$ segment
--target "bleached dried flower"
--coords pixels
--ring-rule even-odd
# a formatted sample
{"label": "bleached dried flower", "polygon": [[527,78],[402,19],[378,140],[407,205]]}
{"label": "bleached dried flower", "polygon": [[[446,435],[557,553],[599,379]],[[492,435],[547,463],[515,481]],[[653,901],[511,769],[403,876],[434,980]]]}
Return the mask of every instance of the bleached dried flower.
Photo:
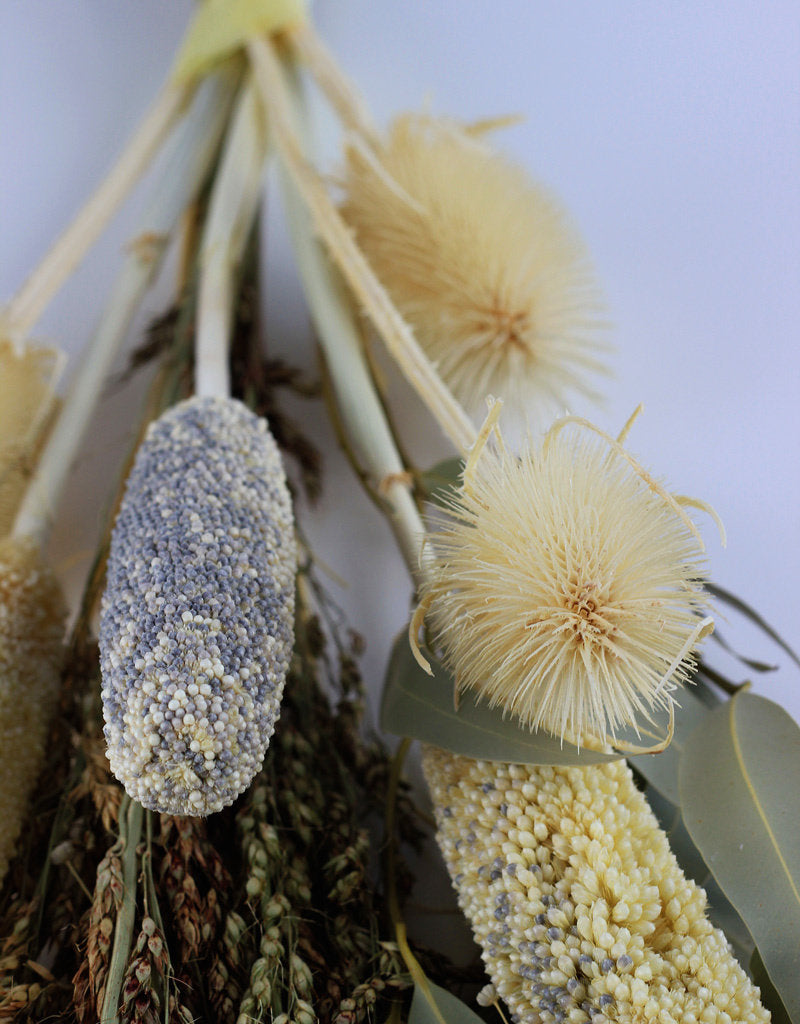
{"label": "bleached dried flower", "polygon": [[59,352],[52,348],[28,347],[19,353],[13,344],[0,336],[0,536],[4,536],[11,530],[17,510],[46,431],[49,419],[55,404],[54,390],[63,360]]}
{"label": "bleached dried flower", "polygon": [[264,421],[234,399],[197,397],[178,404],[153,423],[137,455],[113,531],[99,636],[103,685],[102,693],[109,764],[131,797],[151,809],[170,814],[208,815],[233,802],[259,771],[276,722],[292,649],[296,558],[291,502],[277,446]]}
{"label": "bleached dried flower", "polygon": [[434,803],[438,829],[437,838],[464,913],[470,923],[494,987],[519,1024],[558,1024],[562,1022],[604,1024],[687,1024],[700,1021],[722,1024],[766,1024],[771,1017],[759,1001],[759,992],[730,953],[725,936],[706,918],[706,893],[683,874],[643,794],[637,789],[630,769],[622,760],[584,768],[502,764],[475,761],[433,748],[424,749],[423,766]]}
{"label": "bleached dried flower", "polygon": [[489,393],[503,398],[514,412],[529,412],[533,400],[563,409],[568,392],[595,395],[586,380],[587,374],[605,370],[599,355],[600,303],[585,249],[557,202],[518,168],[452,120],[406,115],[395,120],[384,146],[374,158],[363,148],[353,145],[348,152],[343,213],[371,265],[448,386],[467,409],[477,410]]}
{"label": "bleached dried flower", "polygon": [[4,876],[21,827],[30,792],[42,767],[47,733],[57,699],[66,609],[60,588],[52,572],[44,565],[37,545],[30,541],[6,538],[0,542],[0,883]]}
{"label": "bleached dried flower", "polygon": [[450,514],[433,537],[434,566],[421,596],[459,688],[470,688],[525,724],[580,743],[592,738],[604,740],[660,707],[670,709],[676,684],[688,678],[693,647],[714,625],[705,615],[709,600],[701,585],[704,573],[702,540],[683,506],[703,504],[671,496],[615,441],[582,420],[568,418],[555,423],[538,449],[531,442],[519,459],[503,447],[476,449],[465,471],[463,487],[450,498]]}

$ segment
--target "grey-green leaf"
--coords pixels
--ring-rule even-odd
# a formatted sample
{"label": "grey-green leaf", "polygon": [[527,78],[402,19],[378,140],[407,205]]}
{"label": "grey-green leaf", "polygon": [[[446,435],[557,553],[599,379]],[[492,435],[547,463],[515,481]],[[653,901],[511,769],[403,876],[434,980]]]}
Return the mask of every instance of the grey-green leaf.
{"label": "grey-green leaf", "polygon": [[778,666],[758,660],[746,657],[734,649],[721,634],[716,627],[712,635],[714,641],[737,660],[747,667],[760,673],[769,673],[777,670]]}
{"label": "grey-green leaf", "polygon": [[699,885],[703,885],[709,873],[707,866],[690,836],[683,821],[679,807],[674,804],[655,789],[648,786],[645,792],[646,799],[668,837],[671,849],[684,873]]}
{"label": "grey-green leaf", "polygon": [[420,475],[419,484],[428,500],[440,505],[444,504],[442,499],[460,485],[464,462],[460,457],[453,457],[438,463]]}
{"label": "grey-green leaf", "polygon": [[786,1009],[767,972],[757,948],[753,950],[750,962],[750,973],[755,983],[760,989],[762,1003],[771,1012],[771,1024],[792,1024]]}
{"label": "grey-green leaf", "polygon": [[800,805],[800,729],[782,708],[766,699],[743,691],[708,715],[689,738],[681,759],[679,776],[682,812],[688,831],[721,888],[741,916],[758,947],[765,967],[793,1020],[800,1019]]}
{"label": "grey-green leaf", "polygon": [[707,877],[701,884],[706,893],[708,916],[714,926],[722,930],[733,949],[734,954],[742,967],[747,970],[754,947],[753,939],[744,921],[718,884],[710,872]]}
{"label": "grey-green leaf", "polygon": [[671,849],[684,873],[705,890],[708,899],[707,910],[709,918],[715,926],[723,931],[740,964],[746,969],[754,948],[753,940],[740,916],[717,884],[689,834],[682,817],[680,809],[652,787],[647,787],[645,795],[661,826],[667,835]]}
{"label": "grey-green leaf", "polygon": [[483,1024],[481,1018],[463,1002],[441,987],[426,979],[428,990],[436,1005],[435,1009],[419,984],[415,985],[409,1016],[409,1024],[442,1024],[442,1020],[447,1024]]}
{"label": "grey-green leaf", "polygon": [[730,605],[756,625],[782,649],[786,652],[796,664],[800,667],[800,658],[788,644],[753,608],[740,598],[716,584],[706,581],[705,587],[714,597]]}
{"label": "grey-green leaf", "polygon": [[426,652],[435,674],[431,677],[414,660],[407,636],[404,632],[396,639],[391,655],[384,687],[380,719],[382,728],[387,732],[413,738],[477,760],[493,760],[516,763],[582,765],[618,759],[618,754],[604,754],[578,748],[542,731],[532,732],[485,703],[476,704],[470,694],[462,694],[458,710],[454,707],[452,676]]}
{"label": "grey-green leaf", "polygon": [[629,758],[631,765],[644,776],[649,783],[676,805],[680,802],[678,779],[678,768],[681,754],[686,741],[696,727],[709,713],[707,705],[695,695],[691,688],[683,687],[678,695],[679,706],[675,705],[674,737],[669,747],[660,753],[640,755]]}
{"label": "grey-green leaf", "polygon": [[712,684],[720,685],[720,680],[727,682],[720,674],[710,669],[699,659],[698,669],[693,678],[692,691],[703,704],[712,709],[718,706],[721,701],[719,694]]}

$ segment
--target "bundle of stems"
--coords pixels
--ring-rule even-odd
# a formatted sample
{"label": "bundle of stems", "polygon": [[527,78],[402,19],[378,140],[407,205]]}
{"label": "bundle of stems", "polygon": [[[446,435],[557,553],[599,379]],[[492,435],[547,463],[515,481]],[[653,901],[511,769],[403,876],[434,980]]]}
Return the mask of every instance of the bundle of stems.
{"label": "bundle of stems", "polygon": [[[0,1020],[39,1021],[49,1016],[76,1021],[192,1020],[239,1021],[264,1019],[360,1021],[377,1013],[406,1015],[411,983],[389,921],[384,878],[376,871],[383,834],[379,823],[392,783],[391,758],[384,744],[364,733],[365,696],[357,662],[364,641],[349,630],[316,578],[313,553],[307,551],[298,581],[295,651],[280,722],[262,770],[243,799],[207,821],[144,812],[110,775],[103,747],[96,644],[92,636],[93,611],[99,601],[109,523],[69,642],[57,714],[39,790],[44,793],[10,871],[1,912],[5,941],[0,960]],[[315,494],[319,488],[313,448],[281,412],[275,389],[294,376],[262,356],[257,311],[257,228],[238,260],[231,302],[231,392],[270,412]],[[160,366],[143,407],[140,434],[159,412],[190,392],[197,377],[195,354],[203,291],[203,233],[192,229],[195,244],[180,304],[156,324],[133,365],[159,358]],[[404,786],[394,787],[396,842],[419,843],[424,829]],[[411,876],[398,860],[393,888],[405,893]],[[443,981],[441,960],[430,969]]]}
{"label": "bundle of stems", "polygon": [[[357,662],[364,641],[346,627],[318,580],[315,557],[299,525],[294,648],[278,724],[261,769],[244,795],[207,819],[145,811],[110,774],[103,747],[98,660],[93,630],[111,527],[108,523],[69,643],[39,791],[5,884],[0,909],[0,1021],[127,1021],[337,1022],[474,1019],[438,982],[452,988],[458,975],[447,962],[410,942],[401,913],[412,880],[402,858],[403,843],[418,847],[426,831],[401,776],[406,740],[395,757],[365,728],[365,694]],[[297,382],[293,371],[264,359],[258,327],[259,217],[267,159],[277,152],[292,242],[323,358],[337,431],[362,483],[390,522],[422,603],[410,627],[418,662],[430,669],[416,642],[429,603],[475,584],[474,564],[452,585],[427,523],[419,470],[407,459],[367,352],[363,313],[462,461],[449,509],[471,529],[470,508],[489,509],[476,486],[487,449],[498,453],[496,465],[517,471],[522,463],[504,447],[495,404],[482,428],[475,427],[365,257],[313,161],[300,68],[310,69],[365,165],[402,193],[381,166],[382,143],[359,99],[306,20],[271,35],[244,4],[237,11],[219,44],[205,24],[201,50],[176,75],[115,171],[8,309],[6,332],[18,345],[188,100],[193,102],[173,134],[171,167],[86,354],[20,509],[12,537],[44,547],[68,469],[111,361],[180,221],[183,225],[184,254],[177,301],[133,358],[134,364],[161,360],[142,412],[140,439],[149,421],[187,395],[226,400],[236,397],[268,417],[287,458],[296,460],[309,497],[319,491],[319,462],[312,445],[281,411],[275,392]],[[487,909],[484,875],[494,884],[508,871],[510,891],[544,864],[555,887],[557,850],[546,848],[547,826],[495,795],[495,779],[516,772],[495,753],[477,769],[479,796],[436,807],[440,837],[455,809],[463,812],[468,843],[476,843],[478,802],[512,820],[514,861],[462,854],[479,879],[462,901],[482,921],[506,1002],[547,990],[531,1020],[561,1020],[568,1005],[582,1021],[611,1005],[609,992],[575,1002],[598,976],[639,967],[625,945],[611,958],[579,951],[578,924],[569,933],[574,963],[567,963],[566,938],[574,901],[562,898],[549,931],[545,912],[524,904],[538,937],[520,942],[534,967],[503,951],[508,892]],[[668,494],[622,447],[632,419],[617,439],[570,417],[548,434],[545,450],[565,426],[587,427],[607,445],[604,456],[586,463],[620,482],[615,460],[632,474],[648,531],[654,506],[675,528],[682,570],[703,544],[686,508],[708,510],[703,503]],[[693,575],[676,586],[684,600],[674,618],[659,619],[679,637],[675,649],[661,657],[651,696],[671,711],[665,746],[673,732],[672,675],[686,679],[691,649],[712,625]],[[566,600],[579,647],[591,635],[615,651],[615,628],[595,599],[600,583],[570,580]],[[589,734],[591,756],[608,759],[631,747]],[[481,619],[489,600],[452,613],[456,632]],[[549,667],[556,662],[566,626],[544,640]],[[645,990],[652,971],[625,990],[656,1014]],[[645,806],[646,833],[670,857],[659,827]],[[564,709],[560,718],[561,746],[581,716]],[[199,12],[214,27],[224,7],[211,0]],[[514,346],[521,346],[514,316],[503,327]],[[569,678],[578,687],[584,665],[574,657]],[[617,949],[610,923],[596,941]],[[605,896],[591,905],[597,918],[609,912]],[[500,1004],[491,984],[483,991],[483,1004]],[[528,613],[524,635],[542,623]],[[597,721],[607,713],[590,694]],[[560,948],[549,956],[541,935]]]}

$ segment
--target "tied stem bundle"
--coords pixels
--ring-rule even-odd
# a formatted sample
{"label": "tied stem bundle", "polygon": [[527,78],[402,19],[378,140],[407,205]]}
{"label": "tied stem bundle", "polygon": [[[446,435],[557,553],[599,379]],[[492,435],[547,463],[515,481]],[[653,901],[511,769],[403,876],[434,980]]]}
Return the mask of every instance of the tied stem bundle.
{"label": "tied stem bundle", "polygon": [[[569,418],[552,428],[540,453],[511,454],[496,428],[498,402],[479,433],[459,435],[466,462],[461,490],[449,499],[450,520],[427,543],[418,521],[389,502],[410,570],[422,584],[422,613],[431,608],[436,632],[455,672],[456,686],[474,687],[521,721],[591,745],[616,740],[616,730],[671,702],[693,667],[691,652],[712,627],[700,564],[703,542],[684,508],[710,509],[704,503],[671,495],[621,447],[633,417],[616,442],[585,421],[577,421],[609,442],[605,453],[565,442],[560,435]],[[501,764],[481,764],[432,749],[426,755],[426,770],[439,824],[439,839],[466,914],[484,951],[494,986],[486,1000],[504,999],[515,1016],[536,1021],[628,1019],[691,1020],[766,1020],[755,989],[706,918],[704,899],[670,856],[667,838],[636,791],[624,764],[571,769],[570,784],[591,811],[581,823],[589,839],[600,840],[599,821],[641,819],[640,833],[625,848],[626,879],[620,883],[613,926],[587,937],[584,922],[568,917],[583,892],[588,919],[602,920],[606,887],[622,876],[614,863],[605,879],[596,864],[575,867],[575,892],[537,894],[531,884],[510,895],[487,890],[484,873],[499,879],[500,832],[519,833],[523,859],[533,865],[550,857],[549,831],[530,811],[532,833],[504,824],[505,803],[482,830],[477,823],[478,791],[465,791],[463,815],[442,780],[451,765],[480,777],[480,794],[502,791],[503,772],[526,779],[526,798],[549,808],[555,769],[529,770]],[[512,400],[524,400],[537,389],[560,402],[562,385],[582,386],[573,369],[592,347],[582,331],[594,325],[578,311],[570,325],[571,299],[588,286],[579,258],[565,245],[563,266],[545,242],[535,280],[542,290],[529,307],[541,316],[549,303],[568,318],[550,332],[556,343],[548,353],[537,345],[528,312],[501,319],[515,304],[504,294],[489,295],[463,343],[448,289],[455,277],[466,294],[480,281],[478,252],[465,235],[444,260],[436,231],[428,244],[418,244],[442,204],[426,190],[436,178],[424,170],[402,174],[423,146],[461,145],[487,179],[506,174],[475,142],[451,128],[423,123],[419,140],[412,138],[418,123],[401,121],[385,152],[358,141],[351,147],[351,191],[344,205],[380,276],[419,332],[442,346],[431,352],[468,405],[513,377]],[[377,431],[365,432],[364,406],[381,422],[381,409],[369,403],[370,377],[360,345],[351,346],[353,361],[362,360],[364,391],[359,391],[358,416],[348,410],[353,396],[339,356],[347,303],[314,269],[302,238],[296,244],[312,309],[336,308],[339,318],[315,316],[333,382],[355,446],[367,450]],[[643,920],[658,952],[652,963],[624,930],[626,881],[635,902],[637,878],[646,886],[655,851],[671,870],[662,892],[649,888],[629,917]],[[317,202],[288,127],[282,150],[293,184],[313,211]],[[280,116],[280,83],[272,55],[253,43],[249,52]],[[357,263],[329,232],[321,231],[343,276],[353,285]],[[378,432],[388,443],[369,465],[373,471],[401,462],[389,425]],[[559,950],[537,943],[524,930],[529,919]],[[443,412],[432,390],[418,389],[435,417]],[[547,865],[547,884],[557,886],[561,867]],[[370,206],[364,195],[366,181],[382,199]],[[499,455],[482,455],[493,430]],[[560,915],[547,932],[547,905]],[[466,887],[466,857],[477,881]],[[544,207],[543,219],[555,227],[556,213]],[[392,225],[380,207],[400,210]],[[595,940],[590,953],[572,939]],[[495,313],[503,322],[491,327],[484,320]],[[532,941],[536,951],[530,962],[524,954]]]}
{"label": "tied stem bundle", "polygon": [[265,422],[229,396],[228,356],[236,269],[256,211],[266,144],[255,95],[247,83],[241,93],[212,193],[201,244],[195,370],[197,396],[168,411],[152,425],[136,458],[113,534],[100,632],[105,730],[112,769],[132,797],[152,809],[175,814],[210,814],[232,802],[249,784],[260,767],[276,722],[291,651],[296,561],[291,503],[277,448]]}
{"label": "tied stem bundle", "polygon": [[[10,740],[0,748],[4,777],[18,779],[8,790],[14,794],[14,813],[3,819],[4,853],[7,859],[21,827],[26,801],[42,764],[45,737],[58,697],[57,675],[63,658],[62,641],[66,612],[55,577],[46,564],[43,553],[71,465],[84,436],[103,383],[143,295],[155,275],[174,225],[202,183],[215,152],[230,96],[230,83],[224,79],[205,82],[169,144],[167,176],[155,193],[144,218],[142,236],[148,244],[131,248],[117,279],[114,292],[72,378],[69,389],[17,509],[13,529],[5,541],[0,576],[3,600],[0,644],[4,664],[0,687],[4,712],[1,720]],[[26,758],[17,757],[25,735],[30,739]],[[42,643],[30,645],[29,639],[38,637]],[[50,623],[45,629],[42,616]]]}
{"label": "tied stem bundle", "polygon": [[[512,452],[497,427],[502,398],[513,416],[537,417],[572,393],[592,394],[587,373],[601,372],[600,306],[584,249],[556,203],[486,145],[486,128],[428,116],[403,116],[384,137],[296,4],[208,2],[200,10],[176,74],[122,172],[99,194],[103,211],[123,191],[191,93],[194,101],[173,136],[169,167],[16,515],[11,547],[0,546],[1,744],[33,778],[58,683],[64,613],[56,583],[40,560],[66,474],[112,360],[184,210],[200,195],[178,322],[193,354],[194,392],[152,422],[137,453],[112,534],[100,629],[101,697],[108,760],[125,796],[98,760],[99,708],[82,708],[81,783],[63,789],[53,836],[74,825],[51,863],[68,865],[73,891],[95,889],[78,930],[87,955],[75,964],[72,1008],[80,1022],[162,1019],[356,1024],[374,1015],[401,1024],[410,987],[441,1020],[424,955],[411,951],[399,905],[395,850],[387,857],[386,903],[396,942],[384,942],[384,895],[371,879],[372,844],[363,822],[386,797],[391,845],[398,817],[412,840],[418,834],[397,803],[401,765],[362,737],[363,695],[350,644],[316,592],[299,560],[292,503],[279,449],[266,422],[231,394],[244,395],[263,411],[254,381],[231,359],[247,242],[255,233],[271,143],[279,158],[293,245],[349,452],[376,503],[387,512],[419,594],[410,637],[420,665],[419,627],[453,675],[455,705],[466,690],[529,729],[578,743],[588,768],[481,762],[430,746],[422,754],[442,852],[491,979],[481,1001],[503,1000],[519,1021],[755,1024],[769,1019],[756,990],[710,923],[703,894],[683,873],[625,762],[590,763],[597,747],[624,749],[621,730],[653,726],[655,712],[668,710],[672,735],[676,698],[697,667],[696,648],[712,628],[702,540],[688,510],[711,511],[704,503],[668,492],[623,446],[635,414],[616,440],[583,419],[568,416]],[[464,462],[458,481],[430,520],[367,352],[362,313]],[[347,130],[342,206],[314,165],[298,69],[308,67]],[[11,307],[14,338],[25,335],[70,262],[63,257]],[[21,786],[8,806],[11,827],[0,845],[1,876],[28,796]],[[76,261],[102,219],[89,205],[83,234],[55,248]],[[97,813],[114,838],[70,856]],[[57,1016],[65,998],[55,984],[29,1000]],[[489,399],[490,412],[480,428],[468,416]]]}

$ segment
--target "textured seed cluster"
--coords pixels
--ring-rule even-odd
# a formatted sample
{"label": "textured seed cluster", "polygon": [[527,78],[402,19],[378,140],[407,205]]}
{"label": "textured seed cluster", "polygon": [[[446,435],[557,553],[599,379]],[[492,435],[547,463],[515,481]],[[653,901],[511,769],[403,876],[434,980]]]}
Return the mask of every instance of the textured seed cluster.
{"label": "textured seed cluster", "polygon": [[471,924],[494,988],[519,1024],[619,1022],[623,1024],[746,1024],[769,1021],[771,1015],[760,1005],[759,992],[730,953],[724,935],[707,921],[705,894],[681,871],[657,822],[624,760],[585,768],[557,768],[478,762],[429,747],[424,753],[423,766],[435,806],[439,841],[462,909]]}
{"label": "textured seed cluster", "polygon": [[139,450],[113,532],[100,630],[105,732],[111,769],[132,797],[150,809],[175,814],[207,815],[231,803],[247,786],[262,763],[276,721],[293,643],[294,584],[296,561],[291,505],[278,450],[265,422],[232,398],[194,398],[177,405],[153,424]]}
{"label": "textured seed cluster", "polygon": [[22,823],[30,792],[42,767],[47,731],[56,704],[63,653],[63,638],[66,609],[59,586],[52,572],[42,563],[38,548],[33,542],[7,539],[0,542],[0,883],[5,875]]}
{"label": "textured seed cluster", "polygon": [[51,419],[51,414],[56,401],[53,393],[63,359],[57,349],[26,344],[21,351],[0,331],[0,538],[11,532],[18,509],[30,481],[31,470],[35,465]]}

